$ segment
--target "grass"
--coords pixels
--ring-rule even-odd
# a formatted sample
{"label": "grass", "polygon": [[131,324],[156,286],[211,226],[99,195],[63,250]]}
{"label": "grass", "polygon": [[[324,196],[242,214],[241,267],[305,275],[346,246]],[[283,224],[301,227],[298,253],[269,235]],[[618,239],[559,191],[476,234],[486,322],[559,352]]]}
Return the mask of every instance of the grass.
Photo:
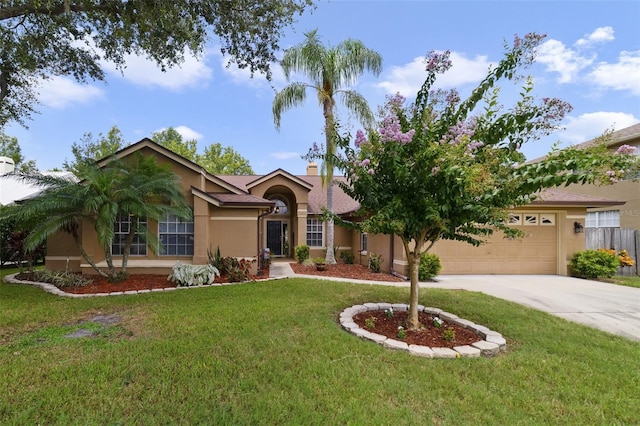
{"label": "grass", "polygon": [[640,276],[615,276],[605,281],[610,282],[616,284],[631,287],[640,288]]}
{"label": "grass", "polygon": [[[343,308],[367,301],[407,302],[408,289],[300,279],[274,281],[145,295],[79,299],[57,297],[31,287],[0,283],[0,424],[401,424],[633,424],[638,422],[640,377],[640,344],[473,291],[421,290],[421,302],[446,310],[502,333],[508,339],[508,352],[496,358],[444,360],[419,358],[362,340],[340,329],[336,319]],[[118,314],[124,321],[88,339],[59,338],[97,314]]]}

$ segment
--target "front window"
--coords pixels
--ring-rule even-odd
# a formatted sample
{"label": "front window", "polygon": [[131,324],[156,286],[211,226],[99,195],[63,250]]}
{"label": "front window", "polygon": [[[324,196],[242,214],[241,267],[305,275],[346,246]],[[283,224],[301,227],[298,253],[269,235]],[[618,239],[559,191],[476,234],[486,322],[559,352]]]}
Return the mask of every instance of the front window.
{"label": "front window", "polygon": [[[126,241],[128,235],[131,227],[131,217],[128,215],[120,215],[116,220],[114,227],[114,236],[111,247],[112,255],[123,255]],[[129,255],[137,256],[145,256],[147,252],[146,242],[144,236],[140,232],[136,232],[131,243]],[[146,217],[138,218],[138,229],[145,229],[147,224]]]}
{"label": "front window", "polygon": [[360,251],[363,252],[367,252],[368,238],[367,233],[362,233],[360,239]]}
{"label": "front window", "polygon": [[586,219],[585,224],[587,228],[596,228],[613,227],[617,228],[620,227],[620,212],[617,210],[613,210],[609,211],[591,212],[586,214]]}
{"label": "front window", "polygon": [[323,222],[319,219],[307,219],[307,245],[311,247],[323,247]]}
{"label": "front window", "polygon": [[160,255],[192,256],[194,252],[194,223],[191,221],[186,222],[173,215],[167,215],[158,223],[159,231],[159,239],[162,245]]}

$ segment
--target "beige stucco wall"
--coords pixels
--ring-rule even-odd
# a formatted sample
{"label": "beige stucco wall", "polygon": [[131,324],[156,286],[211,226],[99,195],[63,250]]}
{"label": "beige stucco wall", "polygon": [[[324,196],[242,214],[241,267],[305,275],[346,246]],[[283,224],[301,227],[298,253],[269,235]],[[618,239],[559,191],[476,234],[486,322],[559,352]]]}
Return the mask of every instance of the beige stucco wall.
{"label": "beige stucco wall", "polygon": [[234,209],[228,208],[222,209],[211,206],[210,211],[210,223],[208,237],[211,250],[215,251],[219,246],[222,256],[241,257],[255,257],[258,253],[258,226],[257,228],[258,221],[257,210],[253,209]]}
{"label": "beige stucco wall", "polygon": [[620,214],[620,227],[625,228],[640,229],[640,181],[624,181],[614,184],[605,186],[587,185],[572,185],[567,188],[568,191],[576,193],[601,197],[619,201],[627,201],[622,205],[597,208],[592,208],[587,211],[591,212],[598,211],[619,210]]}

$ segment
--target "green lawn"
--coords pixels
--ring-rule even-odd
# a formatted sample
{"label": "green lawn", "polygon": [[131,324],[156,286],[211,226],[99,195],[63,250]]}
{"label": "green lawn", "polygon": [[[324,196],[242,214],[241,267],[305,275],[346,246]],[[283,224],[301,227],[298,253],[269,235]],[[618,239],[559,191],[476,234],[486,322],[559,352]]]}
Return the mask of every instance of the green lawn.
{"label": "green lawn", "polygon": [[[358,424],[454,424],[637,424],[640,411],[640,344],[475,292],[423,289],[420,302],[449,311],[502,333],[508,340],[508,352],[494,359],[425,359],[390,350],[342,331],[336,322],[340,311],[350,305],[370,301],[408,302],[408,289],[300,279],[274,281],[145,295],[80,299],[60,298],[29,286],[0,284],[0,424]],[[79,322],[99,313],[121,315],[123,323],[100,330],[95,338],[63,339]]]}
{"label": "green lawn", "polygon": [[631,277],[631,276],[615,276],[605,281],[620,285],[632,287],[640,288],[640,277],[636,276]]}

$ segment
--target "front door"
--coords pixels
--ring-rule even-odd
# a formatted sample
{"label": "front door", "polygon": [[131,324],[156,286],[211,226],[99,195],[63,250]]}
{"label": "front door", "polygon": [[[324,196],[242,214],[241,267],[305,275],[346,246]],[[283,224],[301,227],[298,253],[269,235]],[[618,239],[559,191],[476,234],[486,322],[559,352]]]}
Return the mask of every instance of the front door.
{"label": "front door", "polygon": [[266,245],[270,250],[272,256],[289,256],[288,231],[288,222],[280,220],[266,220],[267,238]]}

